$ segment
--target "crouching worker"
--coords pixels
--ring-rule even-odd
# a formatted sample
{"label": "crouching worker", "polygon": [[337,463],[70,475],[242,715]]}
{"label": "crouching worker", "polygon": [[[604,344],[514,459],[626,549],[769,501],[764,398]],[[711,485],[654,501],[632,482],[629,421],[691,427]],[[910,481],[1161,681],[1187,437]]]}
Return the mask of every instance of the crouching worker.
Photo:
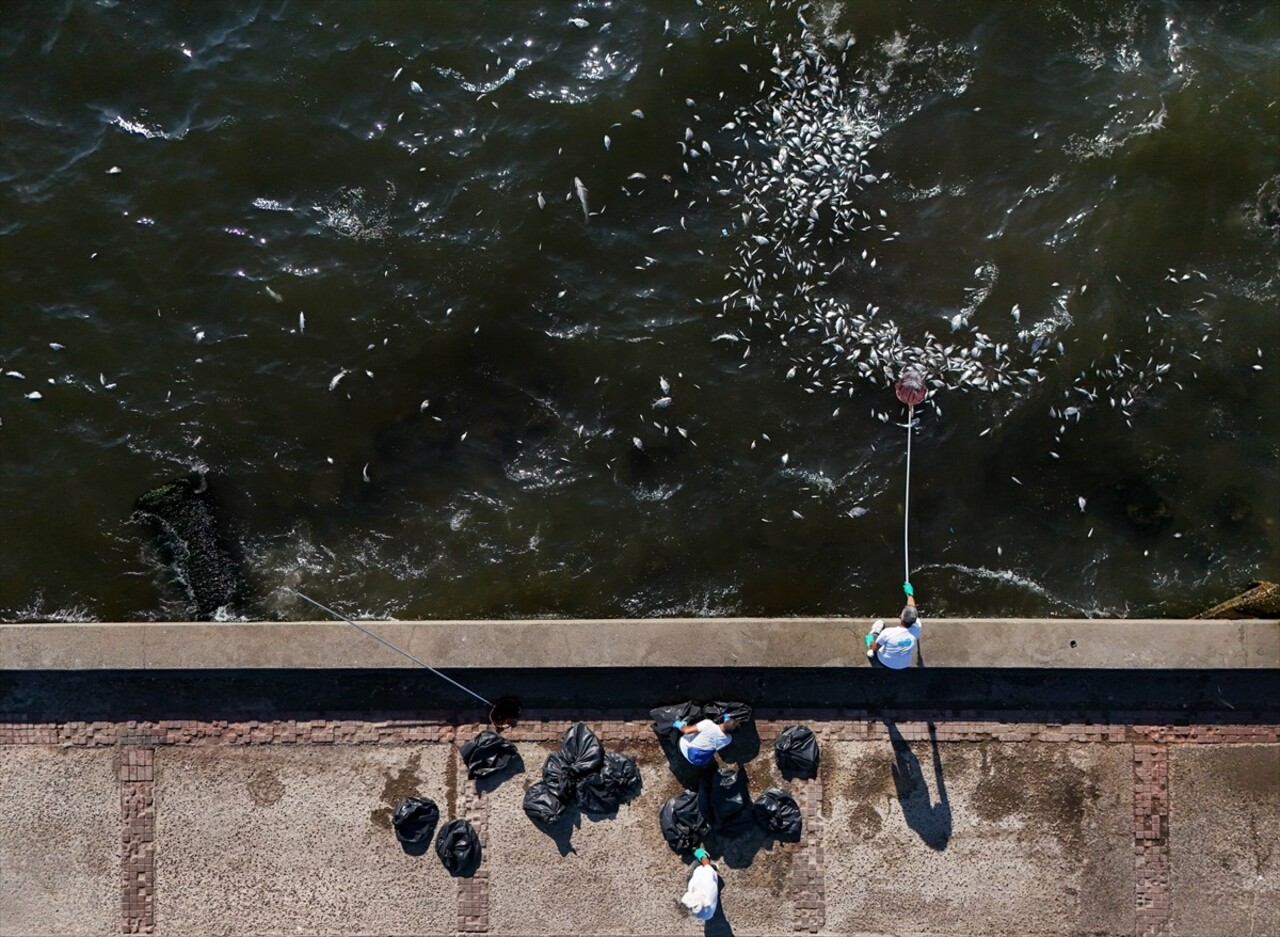
{"label": "crouching worker", "polygon": [[732,742],[731,735],[738,728],[738,724],[729,714],[725,714],[719,724],[709,719],[704,719],[691,726],[683,720],[676,720],[672,727],[680,731],[679,748],[686,760],[693,765],[703,767],[711,764],[716,752],[728,746]]}
{"label": "crouching worker", "polygon": [[866,636],[867,654],[873,665],[880,665],[892,669],[904,669],[910,665],[921,635],[923,621],[919,619],[911,584],[907,581],[903,586],[907,603],[900,615],[899,622],[893,626],[886,627],[883,620],[877,621]]}
{"label": "crouching worker", "polygon": [[714,917],[717,910],[721,881],[719,874],[711,864],[709,855],[705,849],[699,848],[693,853],[698,862],[689,878],[686,892],[679,901],[690,912],[693,917],[701,921],[709,921]]}

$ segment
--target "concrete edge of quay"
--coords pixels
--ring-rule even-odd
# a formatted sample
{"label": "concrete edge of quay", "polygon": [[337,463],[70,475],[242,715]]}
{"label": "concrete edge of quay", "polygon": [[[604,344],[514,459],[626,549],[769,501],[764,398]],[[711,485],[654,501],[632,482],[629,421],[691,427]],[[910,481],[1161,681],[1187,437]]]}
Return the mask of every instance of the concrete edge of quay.
{"label": "concrete edge of quay", "polygon": [[[871,619],[828,618],[675,618],[667,619],[400,621],[366,621],[361,624],[418,658],[440,669],[731,668],[818,669],[866,666],[862,639]],[[0,625],[0,671],[395,670],[417,665],[343,622],[139,623],[25,623]],[[929,669],[1211,670],[1280,670],[1280,620],[926,619],[920,651]]]}

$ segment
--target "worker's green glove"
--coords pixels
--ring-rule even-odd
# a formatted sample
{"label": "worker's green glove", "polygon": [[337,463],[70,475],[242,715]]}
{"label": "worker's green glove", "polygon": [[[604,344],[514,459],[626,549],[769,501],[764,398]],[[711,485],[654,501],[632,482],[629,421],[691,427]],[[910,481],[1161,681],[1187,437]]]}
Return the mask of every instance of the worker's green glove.
{"label": "worker's green glove", "polygon": [[874,644],[876,637],[875,632],[870,632],[865,635],[864,639],[867,648],[869,648]]}
{"label": "worker's green glove", "polygon": [[672,724],[673,728],[678,729],[684,728],[687,723],[683,720],[676,719]]}
{"label": "worker's green glove", "polygon": [[701,861],[704,859],[710,859],[709,854],[702,846],[695,849],[693,854],[696,860]]}
{"label": "worker's green glove", "polygon": [[914,597],[914,590],[911,583],[908,581],[903,583],[903,590],[906,596],[910,597]]}

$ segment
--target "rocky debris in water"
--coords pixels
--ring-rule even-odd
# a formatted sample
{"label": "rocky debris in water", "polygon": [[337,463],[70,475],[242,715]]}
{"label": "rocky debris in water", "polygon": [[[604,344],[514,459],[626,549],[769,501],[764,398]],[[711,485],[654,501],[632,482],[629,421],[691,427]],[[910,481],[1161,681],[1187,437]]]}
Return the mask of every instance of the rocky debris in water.
{"label": "rocky debris in water", "polygon": [[1254,203],[1246,209],[1246,215],[1254,224],[1274,232],[1280,232],[1280,175],[1275,175],[1266,181],[1259,189]]}
{"label": "rocky debris in water", "polygon": [[1126,516],[1138,528],[1152,531],[1161,529],[1174,518],[1166,501],[1151,485],[1148,481],[1140,477],[1131,477],[1117,484],[1116,493],[1125,507]]}
{"label": "rocky debris in water", "polygon": [[215,504],[209,490],[207,477],[201,473],[194,473],[146,492],[135,502],[133,518],[150,526],[165,563],[185,590],[192,615],[196,620],[213,620],[219,613],[232,614],[246,602],[246,584],[238,564],[220,533]]}
{"label": "rocky debris in water", "polygon": [[1274,582],[1262,581],[1253,583],[1246,591],[1195,616],[1198,619],[1280,619],[1280,584]]}

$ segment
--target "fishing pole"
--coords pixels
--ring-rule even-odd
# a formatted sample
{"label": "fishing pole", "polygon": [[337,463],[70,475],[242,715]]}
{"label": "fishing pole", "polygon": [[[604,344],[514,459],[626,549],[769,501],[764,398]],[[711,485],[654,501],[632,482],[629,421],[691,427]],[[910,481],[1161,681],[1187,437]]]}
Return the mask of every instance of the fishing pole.
{"label": "fishing pole", "polygon": [[344,621],[353,627],[414,662],[493,709],[496,704],[487,699],[405,651],[394,644],[321,603],[309,597],[295,589],[290,589],[294,594],[327,613],[333,617]]}

